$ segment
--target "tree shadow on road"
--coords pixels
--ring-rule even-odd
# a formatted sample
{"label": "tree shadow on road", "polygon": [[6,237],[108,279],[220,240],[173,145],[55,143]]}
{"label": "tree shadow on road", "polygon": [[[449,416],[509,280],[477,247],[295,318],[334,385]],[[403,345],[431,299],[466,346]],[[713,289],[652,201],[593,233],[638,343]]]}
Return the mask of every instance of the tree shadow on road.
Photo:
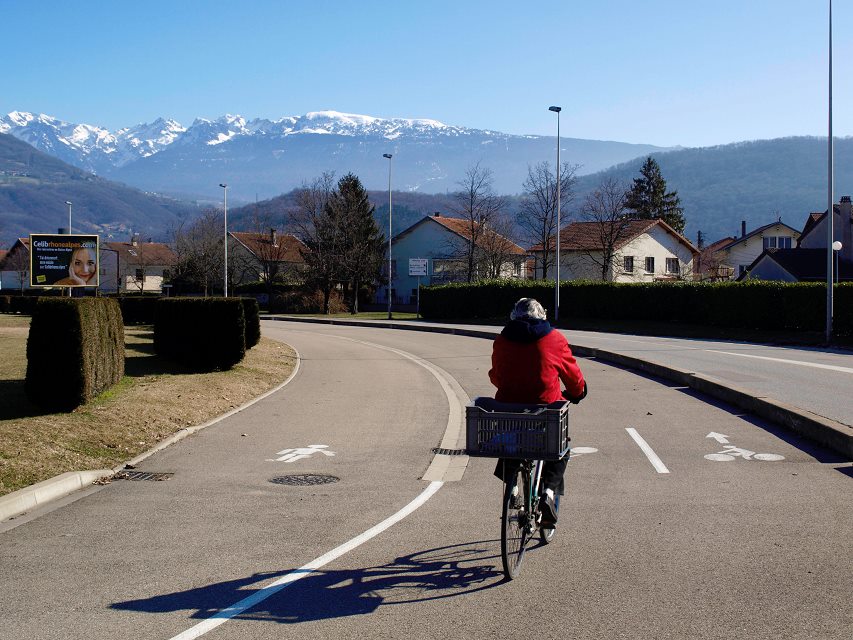
{"label": "tree shadow on road", "polygon": [[112,604],[111,608],[149,613],[163,613],[184,610],[193,611],[191,618],[206,619],[250,597],[258,597],[265,587],[272,595],[236,615],[236,619],[294,623],[369,614],[382,606],[407,604],[460,596],[493,587],[505,581],[496,552],[500,541],[489,540],[445,546],[402,556],[384,565],[361,569],[326,571],[316,571],[276,589],[273,585],[278,580],[297,571],[260,572],[245,578],[227,581],[179,592]]}

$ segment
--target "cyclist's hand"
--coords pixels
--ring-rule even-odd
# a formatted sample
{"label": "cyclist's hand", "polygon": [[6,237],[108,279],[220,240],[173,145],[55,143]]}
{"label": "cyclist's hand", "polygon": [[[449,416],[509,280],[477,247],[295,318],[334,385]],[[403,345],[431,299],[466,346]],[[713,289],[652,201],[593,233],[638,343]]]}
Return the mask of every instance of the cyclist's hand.
{"label": "cyclist's hand", "polygon": [[584,386],[582,393],[578,396],[574,397],[568,395],[567,390],[563,390],[563,397],[568,400],[573,404],[578,404],[581,400],[585,398],[587,394],[587,384],[585,381]]}

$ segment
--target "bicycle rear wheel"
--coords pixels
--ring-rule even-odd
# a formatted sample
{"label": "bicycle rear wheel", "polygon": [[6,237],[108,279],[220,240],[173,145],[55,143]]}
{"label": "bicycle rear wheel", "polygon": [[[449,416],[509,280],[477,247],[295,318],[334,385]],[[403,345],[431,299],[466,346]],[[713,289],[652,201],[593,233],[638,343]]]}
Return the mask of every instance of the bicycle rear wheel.
{"label": "bicycle rear wheel", "polygon": [[506,578],[510,580],[516,577],[519,573],[525,550],[530,534],[528,505],[526,503],[528,475],[520,470],[505,482],[502,518],[501,547],[503,568]]}

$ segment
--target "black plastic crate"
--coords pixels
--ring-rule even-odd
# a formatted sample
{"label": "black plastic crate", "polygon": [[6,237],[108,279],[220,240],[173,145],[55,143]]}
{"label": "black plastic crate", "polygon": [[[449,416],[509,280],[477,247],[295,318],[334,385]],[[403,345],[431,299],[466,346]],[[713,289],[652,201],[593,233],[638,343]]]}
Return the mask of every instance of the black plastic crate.
{"label": "black plastic crate", "polygon": [[561,458],[569,451],[569,401],[562,401],[544,405],[535,405],[500,403],[491,398],[476,398],[473,404],[466,407],[466,447],[468,455],[480,457],[544,460],[556,460]]}

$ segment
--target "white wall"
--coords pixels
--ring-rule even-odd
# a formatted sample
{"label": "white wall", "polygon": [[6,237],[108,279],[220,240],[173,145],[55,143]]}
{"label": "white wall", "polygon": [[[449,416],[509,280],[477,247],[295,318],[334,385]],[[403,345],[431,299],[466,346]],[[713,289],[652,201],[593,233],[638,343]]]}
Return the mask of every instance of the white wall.
{"label": "white wall", "polygon": [[784,224],[776,224],[760,233],[741,240],[729,248],[720,252],[720,264],[733,268],[732,279],[737,278],[740,272],[740,266],[747,267],[759,257],[764,250],[764,236],[791,238],[791,248],[796,247],[796,242],[800,234],[792,230]]}

